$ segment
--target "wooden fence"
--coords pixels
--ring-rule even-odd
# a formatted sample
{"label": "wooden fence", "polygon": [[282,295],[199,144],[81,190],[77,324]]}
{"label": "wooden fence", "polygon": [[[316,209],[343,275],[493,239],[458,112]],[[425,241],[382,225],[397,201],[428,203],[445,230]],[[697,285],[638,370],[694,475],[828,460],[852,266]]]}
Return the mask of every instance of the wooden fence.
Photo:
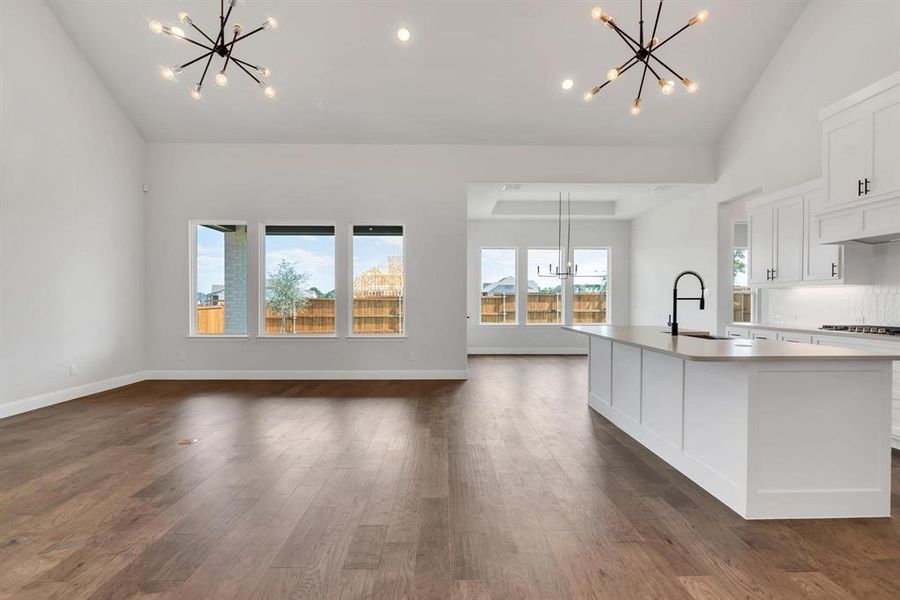
{"label": "wooden fence", "polygon": [[[559,323],[561,319],[561,296],[553,293],[528,293],[527,298],[528,323]],[[607,304],[605,291],[604,293],[575,293],[573,300],[574,323],[605,323],[607,318]],[[502,294],[494,296],[481,296],[481,323],[516,323],[516,294]]]}
{"label": "wooden fence", "polygon": [[733,322],[748,322],[752,320],[752,296],[749,288],[736,288],[733,293]]}
{"label": "wooden fence", "polygon": [[[265,333],[271,335],[286,334],[335,333],[335,298],[314,298],[309,300],[306,306],[285,318],[279,311],[267,310],[265,318]],[[402,296],[388,296],[386,297],[371,297],[354,299],[353,312],[353,333],[375,333],[395,334],[403,332],[402,303]],[[196,324],[198,334],[224,334],[224,324],[225,304],[212,306],[197,306]]]}

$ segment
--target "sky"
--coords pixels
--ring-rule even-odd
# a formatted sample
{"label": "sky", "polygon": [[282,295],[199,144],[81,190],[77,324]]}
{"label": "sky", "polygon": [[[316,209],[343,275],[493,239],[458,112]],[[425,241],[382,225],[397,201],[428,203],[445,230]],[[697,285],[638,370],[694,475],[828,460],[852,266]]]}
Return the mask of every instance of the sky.
{"label": "sky", "polygon": [[[608,249],[574,249],[573,253],[578,269],[579,277],[575,280],[575,284],[600,284],[608,273]],[[516,252],[512,249],[486,248],[482,250],[482,283],[493,283],[507,276],[515,275]],[[558,280],[544,278],[550,263],[555,269],[559,261],[558,249],[528,249],[527,264],[528,279],[535,282],[541,287],[556,287]],[[542,277],[538,277],[537,269],[540,265]]]}
{"label": "sky", "polygon": [[[266,236],[266,273],[272,272],[283,258],[295,264],[297,270],[311,274],[307,285],[317,288],[324,293],[334,290],[335,246],[335,236]],[[199,292],[208,293],[214,285],[224,284],[224,234],[206,227],[197,226],[197,287]],[[403,238],[399,236],[361,236],[354,239],[354,276],[374,266],[387,263],[387,256],[403,255]]]}

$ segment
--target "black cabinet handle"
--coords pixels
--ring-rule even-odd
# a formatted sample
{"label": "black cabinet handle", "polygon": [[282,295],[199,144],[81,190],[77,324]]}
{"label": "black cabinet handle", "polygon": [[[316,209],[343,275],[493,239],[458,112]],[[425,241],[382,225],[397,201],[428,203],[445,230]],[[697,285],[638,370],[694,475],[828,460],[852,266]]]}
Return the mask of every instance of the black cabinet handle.
{"label": "black cabinet handle", "polygon": [[771,269],[767,269],[767,278],[766,276],[767,281],[770,281],[771,279]]}
{"label": "black cabinet handle", "polygon": [[771,271],[772,275],[772,279],[773,281],[776,279],[777,275],[776,269],[773,268]]}
{"label": "black cabinet handle", "polygon": [[864,195],[863,194],[863,182],[862,180],[858,180],[858,196]]}
{"label": "black cabinet handle", "polygon": [[832,277],[836,277],[837,275],[837,271],[836,273],[837,267],[836,263],[832,262],[831,265],[831,275]]}
{"label": "black cabinet handle", "polygon": [[864,181],[864,194],[867,195],[870,193],[869,184],[870,186],[870,181],[867,177]]}

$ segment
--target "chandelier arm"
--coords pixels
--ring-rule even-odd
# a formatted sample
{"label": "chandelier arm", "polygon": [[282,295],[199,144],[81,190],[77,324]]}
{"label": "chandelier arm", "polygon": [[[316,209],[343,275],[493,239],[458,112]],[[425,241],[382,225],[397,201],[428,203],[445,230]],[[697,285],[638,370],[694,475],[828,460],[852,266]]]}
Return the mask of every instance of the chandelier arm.
{"label": "chandelier arm", "polygon": [[[228,65],[231,57],[231,53],[233,49],[233,46],[230,46],[226,55],[224,64],[222,69],[222,73],[224,73],[227,68]],[[238,34],[235,30],[234,36],[236,39]]]}
{"label": "chandelier arm", "polygon": [[226,47],[230,47],[238,41],[240,41],[254,34],[264,30],[266,28],[261,26],[256,29],[248,33],[236,38],[231,42],[223,45]]}
{"label": "chandelier arm", "polygon": [[611,21],[610,23],[612,27],[621,37],[626,38],[632,43],[629,44],[630,48],[633,43],[634,45],[633,50],[640,49],[640,44],[629,35],[620,28],[619,29],[618,25]]}
{"label": "chandelier arm", "polygon": [[207,40],[214,46],[216,45],[216,42],[209,37],[205,32],[198,27],[195,23],[191,22],[190,25],[196,30]]}
{"label": "chandelier arm", "polygon": [[242,70],[257,83],[261,85],[261,81],[257,78],[248,70],[243,66],[242,61],[237,61],[237,59],[234,59],[235,63]]}
{"label": "chandelier arm", "polygon": [[691,26],[690,24],[686,24],[681,28],[661,42],[653,49],[656,50],[663,46],[666,43]]}
{"label": "chandelier arm", "polygon": [[212,60],[215,54],[214,52],[210,52],[209,57],[203,71],[200,81],[199,81],[197,86],[202,87],[203,82],[207,73]]}
{"label": "chandelier arm", "polygon": [[259,70],[259,66],[257,65],[252,64],[246,61],[241,60],[234,56],[231,56],[231,60],[239,64],[255,69]]}
{"label": "chandelier arm", "polygon": [[208,53],[201,55],[198,57],[180,66],[181,69],[183,69],[201,60],[210,56],[214,53],[213,51],[209,51]]}
{"label": "chandelier arm", "polygon": [[647,70],[649,66],[648,62],[644,59],[644,69],[642,75],[638,93],[637,100],[640,100],[642,94],[642,90],[645,80]]}
{"label": "chandelier arm", "polygon": [[[639,61],[635,55],[625,63],[623,63],[624,67],[619,70],[619,76],[624,73],[638,63]],[[596,87],[596,94],[605,87],[613,82],[612,80],[608,80]]]}
{"label": "chandelier arm", "polygon": [[190,43],[211,51],[213,49],[205,44],[197,41],[187,37],[172,36]]}
{"label": "chandelier arm", "polygon": [[643,47],[644,35],[644,30],[643,7],[643,0],[639,0],[639,35],[640,47]]}
{"label": "chandelier arm", "polygon": [[656,78],[658,80],[662,79],[659,75],[653,68],[650,64],[649,57],[644,59],[647,63],[647,67],[653,74]]}
{"label": "chandelier arm", "polygon": [[652,59],[657,61],[661,65],[671,73],[679,80],[683,80],[683,77],[682,77],[664,62],[657,57],[651,52],[649,55]]}
{"label": "chandelier arm", "polygon": [[656,35],[658,25],[660,18],[663,1],[664,0],[660,0],[658,7],[657,14],[655,20],[653,29],[650,40],[648,43],[648,46],[652,46],[652,42]]}

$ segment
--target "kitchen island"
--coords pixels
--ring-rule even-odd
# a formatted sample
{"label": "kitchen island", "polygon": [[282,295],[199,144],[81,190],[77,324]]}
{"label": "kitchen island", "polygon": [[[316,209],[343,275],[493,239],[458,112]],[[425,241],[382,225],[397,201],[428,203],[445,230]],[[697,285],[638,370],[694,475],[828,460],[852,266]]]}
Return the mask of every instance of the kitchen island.
{"label": "kitchen island", "polygon": [[865,517],[890,517],[890,455],[891,363],[900,356],[870,351],[767,340],[719,339],[693,332],[672,336],[662,327],[607,326],[564,326],[568,330],[590,336],[588,405],[746,519]]}

